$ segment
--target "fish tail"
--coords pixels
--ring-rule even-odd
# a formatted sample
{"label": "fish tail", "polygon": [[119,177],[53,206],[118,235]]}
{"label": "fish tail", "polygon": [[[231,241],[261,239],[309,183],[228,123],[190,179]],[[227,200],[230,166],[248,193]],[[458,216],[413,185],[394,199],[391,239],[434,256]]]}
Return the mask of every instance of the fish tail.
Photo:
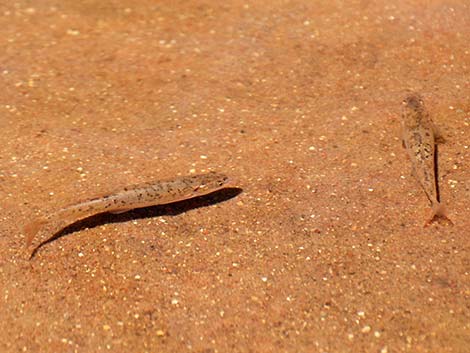
{"label": "fish tail", "polygon": [[23,229],[23,233],[25,234],[26,238],[26,243],[25,247],[28,248],[30,247],[36,235],[40,230],[47,222],[47,218],[38,218],[33,221],[25,225]]}
{"label": "fish tail", "polygon": [[453,224],[453,223],[448,216],[447,210],[445,206],[445,205],[440,202],[436,202],[432,204],[432,211],[431,215],[429,219],[425,224],[425,226],[427,226],[434,222],[434,221],[445,220],[451,224]]}

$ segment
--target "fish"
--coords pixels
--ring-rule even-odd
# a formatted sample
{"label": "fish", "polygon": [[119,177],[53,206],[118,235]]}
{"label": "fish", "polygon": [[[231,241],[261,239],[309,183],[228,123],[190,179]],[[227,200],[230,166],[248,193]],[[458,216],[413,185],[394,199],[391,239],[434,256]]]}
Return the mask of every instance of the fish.
{"label": "fish", "polygon": [[432,210],[430,217],[425,223],[425,227],[437,220],[442,219],[452,223],[448,217],[446,208],[440,200],[436,175],[436,144],[444,143],[445,139],[440,131],[433,122],[421,96],[417,93],[410,93],[405,98],[403,102],[403,109],[401,122],[402,128],[402,145],[406,150],[412,164],[412,173],[419,183],[427,197],[430,203]]}
{"label": "fish", "polygon": [[[67,226],[96,214],[107,213],[117,214],[126,212],[133,209],[172,203],[208,194],[227,187],[231,179],[223,174],[211,172],[210,173],[186,176],[129,186],[116,191],[82,201],[63,208],[32,221],[24,226],[23,231],[25,238],[25,249],[31,259],[38,247]],[[33,241],[38,234],[46,235],[37,246],[32,247]]]}

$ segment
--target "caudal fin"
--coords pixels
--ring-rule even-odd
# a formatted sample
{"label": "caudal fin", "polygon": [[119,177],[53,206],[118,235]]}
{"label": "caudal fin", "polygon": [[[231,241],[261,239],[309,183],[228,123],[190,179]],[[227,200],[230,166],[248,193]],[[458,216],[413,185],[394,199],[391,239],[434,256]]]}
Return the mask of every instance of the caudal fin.
{"label": "caudal fin", "polygon": [[429,219],[425,224],[425,226],[427,226],[436,221],[443,220],[444,220],[453,225],[453,223],[448,216],[446,208],[443,203],[437,202],[432,205],[432,211],[431,215]]}
{"label": "caudal fin", "polygon": [[30,247],[36,235],[40,230],[47,222],[47,220],[43,218],[39,218],[24,226],[23,231],[26,236],[26,243],[25,247],[28,248]]}

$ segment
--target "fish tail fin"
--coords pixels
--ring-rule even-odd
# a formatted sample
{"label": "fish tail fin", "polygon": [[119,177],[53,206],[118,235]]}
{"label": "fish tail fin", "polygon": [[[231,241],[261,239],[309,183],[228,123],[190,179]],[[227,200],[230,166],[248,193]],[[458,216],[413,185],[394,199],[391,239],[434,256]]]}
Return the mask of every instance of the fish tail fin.
{"label": "fish tail fin", "polygon": [[447,211],[445,205],[439,202],[435,202],[432,206],[432,211],[431,215],[429,219],[425,224],[426,227],[435,221],[444,220],[453,225],[453,223],[448,216]]}
{"label": "fish tail fin", "polygon": [[33,221],[25,225],[23,229],[23,233],[25,234],[26,238],[26,243],[25,247],[28,248],[30,247],[36,235],[40,230],[47,222],[47,218],[38,218]]}

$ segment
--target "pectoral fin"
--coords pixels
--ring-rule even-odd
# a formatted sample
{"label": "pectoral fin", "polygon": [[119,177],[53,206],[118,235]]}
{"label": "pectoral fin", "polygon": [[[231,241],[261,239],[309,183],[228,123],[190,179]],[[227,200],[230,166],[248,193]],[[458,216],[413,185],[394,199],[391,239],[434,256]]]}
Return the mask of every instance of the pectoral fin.
{"label": "pectoral fin", "polygon": [[433,123],[433,130],[435,142],[437,144],[442,144],[446,142],[446,140],[442,132],[442,130],[435,125]]}
{"label": "pectoral fin", "polygon": [[109,211],[109,213],[114,214],[119,214],[127,212],[132,209],[119,209],[121,210]]}
{"label": "pectoral fin", "polygon": [[400,133],[401,137],[402,147],[406,149],[405,136],[405,130],[402,128]]}

